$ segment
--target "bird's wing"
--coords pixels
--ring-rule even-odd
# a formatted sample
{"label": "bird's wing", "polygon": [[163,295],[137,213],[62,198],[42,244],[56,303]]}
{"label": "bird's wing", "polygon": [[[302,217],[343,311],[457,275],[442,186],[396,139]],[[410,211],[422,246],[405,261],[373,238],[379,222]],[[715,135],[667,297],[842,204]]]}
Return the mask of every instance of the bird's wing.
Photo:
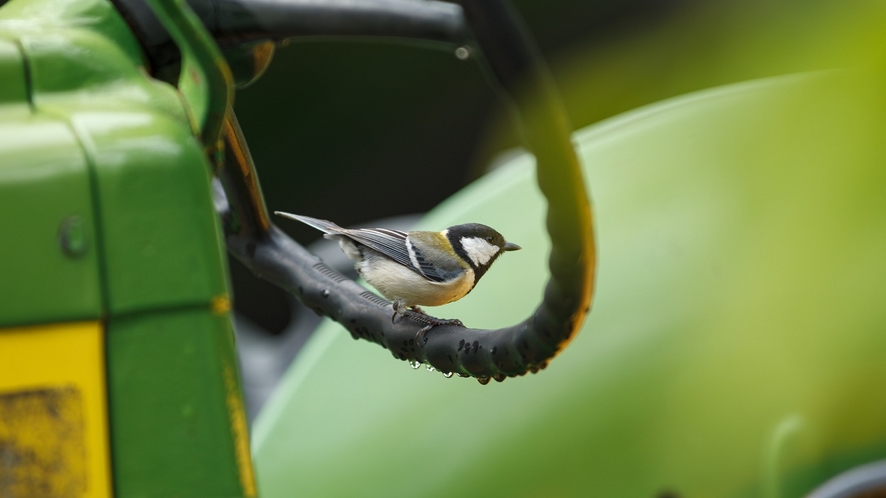
{"label": "bird's wing", "polygon": [[445,280],[445,275],[432,264],[425,260],[420,251],[414,251],[419,267],[413,264],[407,244],[408,233],[402,231],[382,228],[350,229],[345,229],[329,221],[277,211],[275,214],[299,221],[328,234],[345,236],[397,262],[431,281],[440,282]]}
{"label": "bird's wing", "polygon": [[409,236],[412,250],[421,272],[429,281],[442,282],[454,278],[466,270],[457,263],[461,260],[454,251],[446,251],[442,249],[450,245],[445,237],[438,232],[425,232],[412,232]]}
{"label": "bird's wing", "polygon": [[408,242],[410,235],[405,232],[389,229],[375,228],[373,229],[364,229],[344,230],[343,233],[350,238],[388,257],[421,275],[428,280],[434,282],[443,282],[453,277],[453,270],[462,271],[461,267],[442,267],[435,263],[434,257],[437,254],[426,254],[428,249],[422,250]]}
{"label": "bird's wing", "polygon": [[413,252],[415,256],[415,260],[419,266],[419,272],[427,279],[436,282],[442,282],[447,279],[444,272],[426,260],[422,251],[417,248],[413,247]]}
{"label": "bird's wing", "polygon": [[406,243],[407,238],[407,234],[401,231],[381,228],[374,228],[372,229],[358,229],[342,230],[340,233],[365,246],[370,248],[419,273],[421,271],[413,265],[411,261]]}

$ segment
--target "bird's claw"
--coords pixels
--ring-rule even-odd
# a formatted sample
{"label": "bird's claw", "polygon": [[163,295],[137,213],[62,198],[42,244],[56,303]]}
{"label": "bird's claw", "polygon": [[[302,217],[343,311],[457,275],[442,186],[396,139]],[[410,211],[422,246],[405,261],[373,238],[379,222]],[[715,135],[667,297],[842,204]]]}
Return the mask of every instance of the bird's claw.
{"label": "bird's claw", "polygon": [[392,316],[392,323],[394,323],[398,315],[412,315],[415,320],[425,323],[426,325],[417,332],[415,338],[415,342],[420,345],[427,341],[425,334],[433,328],[442,325],[451,325],[464,328],[465,326],[461,320],[457,319],[441,319],[429,315],[418,306],[405,306],[399,301],[393,301],[392,306],[394,312]]}
{"label": "bird's claw", "polygon": [[395,321],[397,316],[405,314],[408,308],[403,307],[401,301],[397,300],[392,303],[392,308],[394,312],[392,316],[392,324],[396,323]]}
{"label": "bird's claw", "polygon": [[439,319],[425,314],[423,318],[429,323],[416,333],[415,340],[416,344],[423,345],[427,340],[425,334],[433,328],[442,325],[451,325],[465,328],[464,324],[458,319]]}

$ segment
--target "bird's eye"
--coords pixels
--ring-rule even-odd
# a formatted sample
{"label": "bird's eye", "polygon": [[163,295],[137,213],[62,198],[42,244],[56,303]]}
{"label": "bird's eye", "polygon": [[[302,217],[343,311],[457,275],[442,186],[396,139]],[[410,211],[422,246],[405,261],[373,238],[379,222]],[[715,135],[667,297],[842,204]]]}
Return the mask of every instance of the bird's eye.
{"label": "bird's eye", "polygon": [[493,238],[492,236],[487,236],[486,239],[487,242],[492,242]]}

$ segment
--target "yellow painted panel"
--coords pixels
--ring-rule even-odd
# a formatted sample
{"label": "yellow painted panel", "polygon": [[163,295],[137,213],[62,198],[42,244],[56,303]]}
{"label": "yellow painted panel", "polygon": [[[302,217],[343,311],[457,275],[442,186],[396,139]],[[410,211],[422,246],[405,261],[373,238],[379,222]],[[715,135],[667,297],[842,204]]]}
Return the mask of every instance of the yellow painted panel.
{"label": "yellow painted panel", "polygon": [[7,329],[0,329],[0,456],[0,496],[20,496],[109,498],[111,491],[104,341],[102,326],[98,321]]}

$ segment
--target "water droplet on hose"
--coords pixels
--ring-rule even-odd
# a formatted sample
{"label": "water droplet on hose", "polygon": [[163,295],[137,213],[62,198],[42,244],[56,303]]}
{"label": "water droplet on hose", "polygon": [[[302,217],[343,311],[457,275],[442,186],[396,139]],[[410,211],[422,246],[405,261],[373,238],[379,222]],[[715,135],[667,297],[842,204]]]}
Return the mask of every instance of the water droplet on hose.
{"label": "water droplet on hose", "polygon": [[324,298],[328,298],[330,294],[330,291],[327,289],[323,289],[321,292],[321,296]]}
{"label": "water droplet on hose", "polygon": [[432,365],[428,364],[426,367],[427,371],[432,372],[436,371],[436,370]]}
{"label": "water droplet on hose", "polygon": [[409,360],[409,364],[413,369],[417,369],[420,368],[421,364],[422,363],[416,360]]}
{"label": "water droplet on hose", "polygon": [[448,379],[453,377],[453,372],[442,372],[443,376]]}
{"label": "water droplet on hose", "polygon": [[488,377],[478,377],[477,379],[480,384],[482,385],[486,385],[490,382],[490,378]]}

